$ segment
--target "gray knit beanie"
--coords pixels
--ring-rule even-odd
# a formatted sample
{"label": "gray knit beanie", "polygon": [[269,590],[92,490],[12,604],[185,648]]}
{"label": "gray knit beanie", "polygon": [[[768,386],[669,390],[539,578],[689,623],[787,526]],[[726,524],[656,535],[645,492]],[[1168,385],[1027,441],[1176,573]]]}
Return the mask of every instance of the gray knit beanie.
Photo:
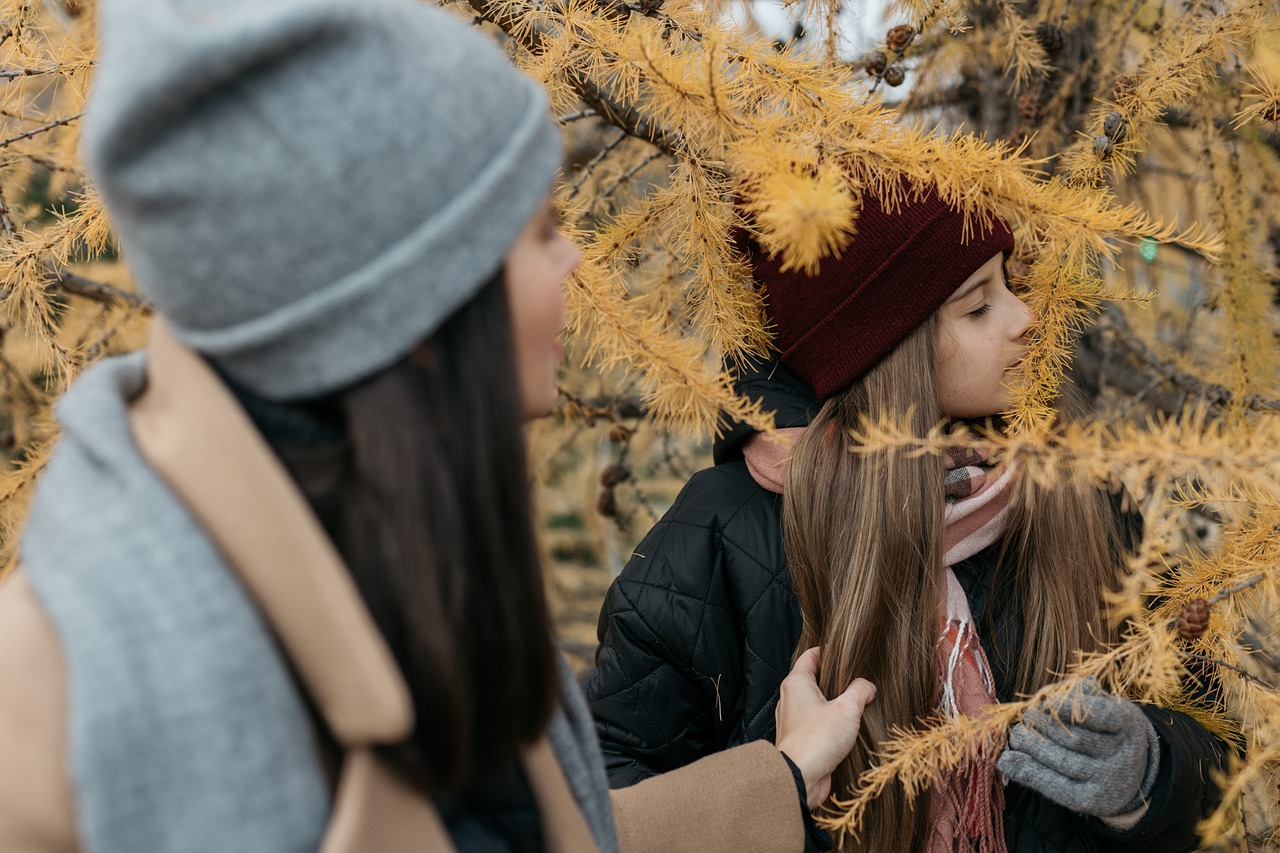
{"label": "gray knit beanie", "polygon": [[299,399],[337,390],[390,365],[430,334],[497,272],[520,231],[550,189],[562,148],[541,87],[514,69],[497,46],[456,18],[412,0],[102,0],[100,61],[83,134],[88,171],[101,189],[138,287],[158,308],[178,336],[247,388],[269,399]]}

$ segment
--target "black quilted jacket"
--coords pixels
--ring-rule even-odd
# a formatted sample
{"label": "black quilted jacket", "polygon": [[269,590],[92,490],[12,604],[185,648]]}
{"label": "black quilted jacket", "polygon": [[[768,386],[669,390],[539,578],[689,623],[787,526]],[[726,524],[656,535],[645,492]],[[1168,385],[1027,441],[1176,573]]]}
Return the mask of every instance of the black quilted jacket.
{"label": "black quilted jacket", "polygon": [[[741,459],[740,446],[748,432],[738,429],[717,445],[717,466],[694,475],[667,513],[647,535],[608,592],[600,618],[596,664],[582,682],[594,714],[613,787],[623,787],[725,748],[757,739],[773,739],[777,692],[800,636],[801,616],[786,570],[781,539],[781,498],[755,484]],[[1170,853],[1195,849],[1194,824],[1217,799],[1209,773],[1224,764],[1225,747],[1185,714],[1144,706],[1162,742],[1160,768],[1148,814],[1130,832],[1115,832],[1095,819],[1071,813],[1031,791],[1010,784],[1006,791],[1006,836],[1010,853],[1122,851]],[[990,595],[998,564],[994,546],[955,567],[979,624],[1002,701],[1012,698],[1005,662],[1015,659],[1023,629],[1016,605],[1003,591]],[[765,397],[767,408],[778,410],[778,426],[805,426],[813,408],[811,394],[783,371],[749,378],[745,390]]]}

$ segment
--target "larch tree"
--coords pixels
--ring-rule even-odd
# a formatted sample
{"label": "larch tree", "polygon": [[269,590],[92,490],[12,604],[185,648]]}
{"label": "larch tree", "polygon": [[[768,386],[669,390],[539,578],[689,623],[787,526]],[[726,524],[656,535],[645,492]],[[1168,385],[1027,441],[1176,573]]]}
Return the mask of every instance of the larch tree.
{"label": "larch tree", "polygon": [[[1124,483],[1147,517],[1144,538],[1108,608],[1128,626],[1120,644],[1083,659],[1037,696],[1060,694],[1090,675],[1131,697],[1183,707],[1244,749],[1224,779],[1224,803],[1202,827],[1206,848],[1276,849],[1280,771],[1280,357],[1276,310],[1280,237],[1280,10],[1272,0],[989,0],[899,3],[886,10],[883,43],[849,47],[840,0],[801,0],[790,7],[801,26],[784,39],[763,33],[721,0],[455,0],[453,7],[504,43],[518,64],[546,85],[569,142],[570,159],[557,202],[585,257],[566,292],[571,367],[564,372],[559,422],[607,425],[623,456],[638,423],[665,435],[708,435],[728,416],[769,430],[769,413],[735,394],[727,368],[770,351],[762,304],[733,235],[742,228],[791,267],[813,270],[857,237],[862,194],[902,195],[904,178],[932,187],[976,221],[998,214],[1014,224],[1020,248],[1011,269],[1038,317],[1024,386],[1003,435],[911,435],[891,423],[872,425],[852,439],[864,450],[907,446],[928,454],[965,440],[994,444],[1033,478],[1065,488]],[[93,70],[95,4],[89,0],[3,0],[0,14],[0,438],[9,462],[0,481],[0,545],[10,566],[27,498],[56,437],[50,406],[86,365],[142,344],[150,311],[118,260],[106,214],[77,157],[78,126]],[[851,791],[836,791],[827,825],[839,834],[855,832],[866,806],[893,779],[915,791],[1006,731],[1033,696],[978,719],[942,720],[901,733]],[[1179,690],[1186,666],[1207,667],[1223,684],[1228,713],[1193,705]],[[1054,415],[1068,374],[1092,404],[1093,416],[1059,429]],[[605,465],[601,509],[611,515],[614,488],[645,485],[625,464]],[[1188,515],[1213,522],[1212,540],[1187,543]]]}

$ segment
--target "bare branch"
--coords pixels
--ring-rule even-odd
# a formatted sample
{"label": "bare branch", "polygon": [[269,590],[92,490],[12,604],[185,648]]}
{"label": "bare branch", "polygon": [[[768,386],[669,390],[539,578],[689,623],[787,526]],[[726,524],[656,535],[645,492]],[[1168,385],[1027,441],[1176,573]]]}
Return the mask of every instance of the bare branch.
{"label": "bare branch", "polygon": [[64,70],[62,66],[50,66],[52,67],[40,68],[0,69],[0,79],[6,79],[10,80],[43,75],[58,73]]}
{"label": "bare branch", "polygon": [[142,296],[106,283],[93,280],[70,271],[49,269],[49,286],[60,289],[68,293],[109,305],[121,303],[148,314],[154,310],[154,306]]}
{"label": "bare branch", "polygon": [[[566,78],[582,100],[602,118],[630,135],[643,139],[671,155],[681,146],[681,136],[674,131],[655,125],[647,120],[636,106],[611,97],[585,75],[570,69],[566,74]],[[533,28],[526,28],[517,33],[518,20],[502,14],[486,0],[468,0],[469,4],[481,17],[499,27],[532,54],[539,55],[543,52],[540,32]]]}
{"label": "bare branch", "polygon": [[589,108],[561,116],[556,119],[559,124],[566,124],[588,118],[596,117],[598,115],[595,110]]}
{"label": "bare branch", "polygon": [[580,170],[571,187],[568,196],[571,200],[576,195],[585,181],[604,160],[611,153],[624,141],[628,138],[628,134],[623,131],[607,144]]}
{"label": "bare branch", "polygon": [[16,135],[0,141],[0,148],[6,147],[14,143],[33,137],[37,135],[59,127],[64,126],[80,118],[85,114],[82,112],[67,116],[47,124]]}

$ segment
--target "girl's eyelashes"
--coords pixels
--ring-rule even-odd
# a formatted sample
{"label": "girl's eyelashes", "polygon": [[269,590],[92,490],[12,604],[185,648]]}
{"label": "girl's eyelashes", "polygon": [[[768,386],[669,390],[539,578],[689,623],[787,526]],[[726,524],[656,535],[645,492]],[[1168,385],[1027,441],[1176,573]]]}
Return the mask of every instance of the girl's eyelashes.
{"label": "girl's eyelashes", "polygon": [[981,306],[967,313],[967,316],[976,318],[981,317],[990,311],[990,303],[984,302]]}

